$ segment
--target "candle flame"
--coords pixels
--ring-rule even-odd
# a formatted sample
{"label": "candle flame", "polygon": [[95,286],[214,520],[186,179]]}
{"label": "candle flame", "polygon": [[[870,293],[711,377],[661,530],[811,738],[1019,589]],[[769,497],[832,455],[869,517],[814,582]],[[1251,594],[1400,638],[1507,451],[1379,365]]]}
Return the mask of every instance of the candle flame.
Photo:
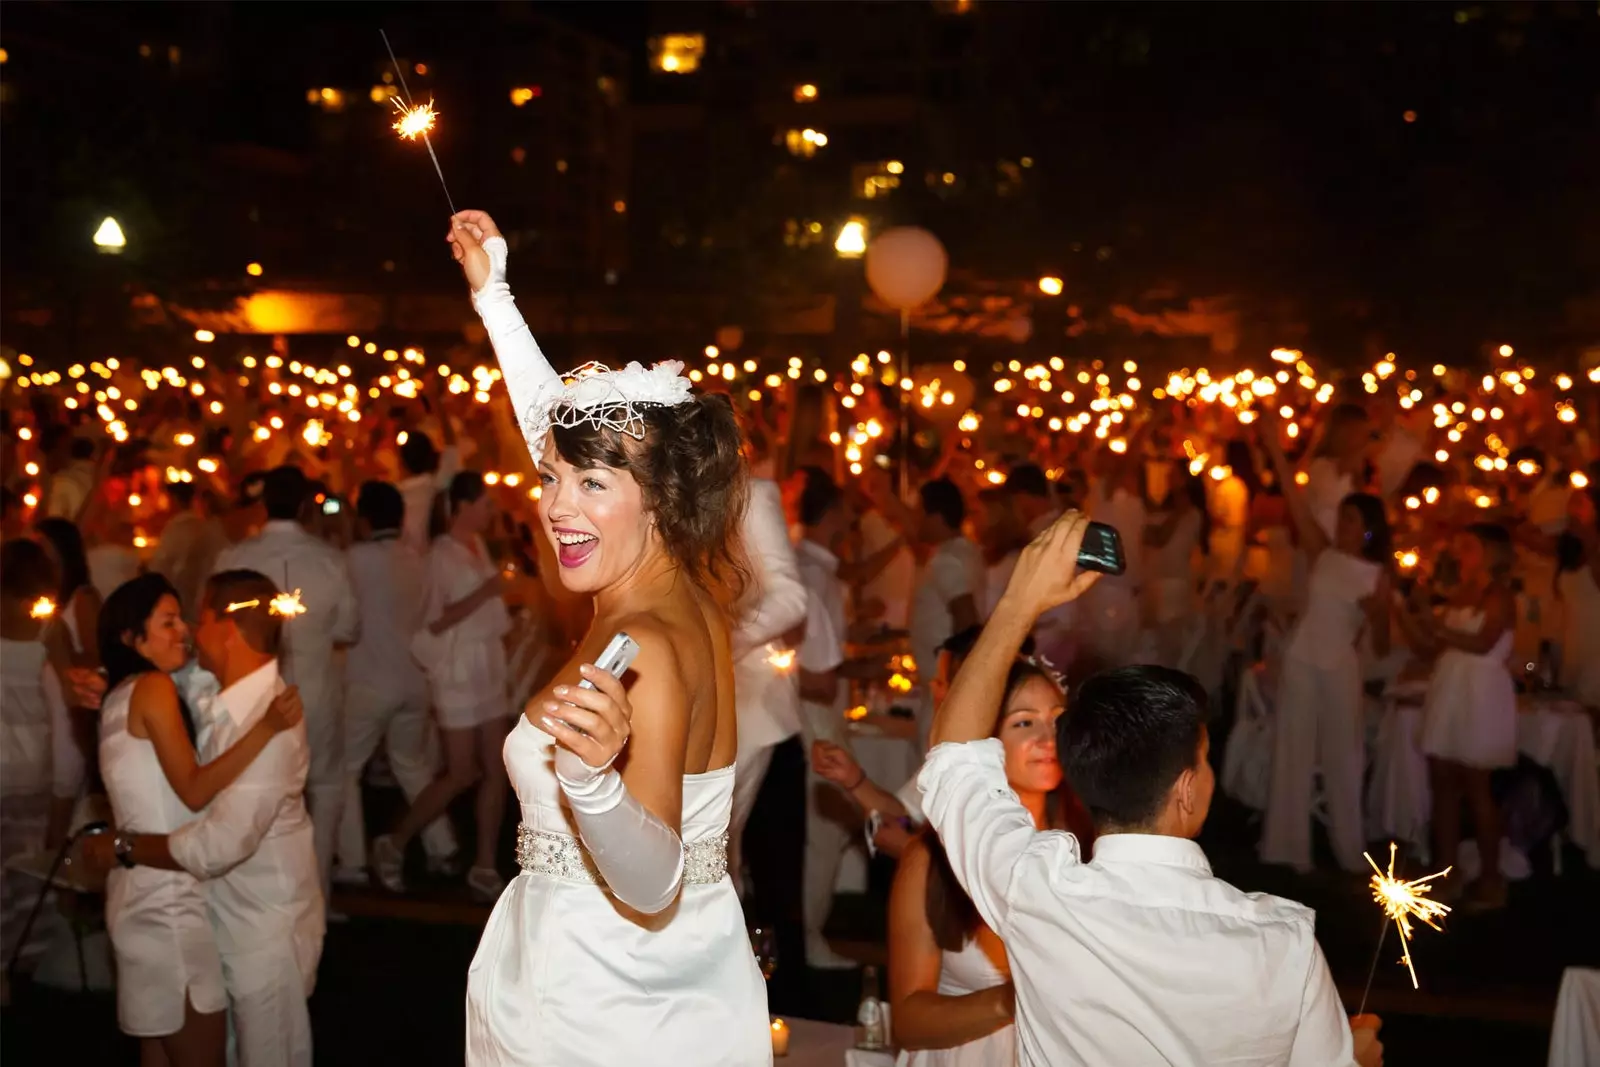
{"label": "candle flame", "polygon": [[56,605],[49,597],[41,596],[32,605],[30,615],[32,619],[47,619],[53,616],[56,610]]}
{"label": "candle flame", "polygon": [[778,671],[785,673],[791,670],[795,664],[796,652],[792,649],[772,649],[766,661]]}
{"label": "candle flame", "polygon": [[437,117],[432,101],[408,108],[397,99],[391,98],[400,114],[394,124],[394,128],[404,140],[414,140],[420,136],[424,136],[434,127]]}
{"label": "candle flame", "polygon": [[1427,896],[1434,888],[1426,883],[1449,874],[1452,866],[1419,879],[1408,881],[1395,878],[1393,874],[1396,846],[1392,841],[1387,872],[1380,870],[1369,854],[1363,853],[1374,872],[1370,882],[1374,898],[1389,919],[1394,921],[1401,940],[1404,962],[1410,973],[1414,989],[1419,987],[1408,943],[1414,934],[1411,920],[1415,918],[1437,931],[1443,931],[1434,921],[1451,911],[1449,907]]}

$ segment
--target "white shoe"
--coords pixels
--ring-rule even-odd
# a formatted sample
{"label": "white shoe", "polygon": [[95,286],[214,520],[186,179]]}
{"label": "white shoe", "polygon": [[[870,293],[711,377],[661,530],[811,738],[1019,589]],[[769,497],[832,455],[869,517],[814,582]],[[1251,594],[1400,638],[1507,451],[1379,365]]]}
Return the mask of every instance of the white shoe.
{"label": "white shoe", "polygon": [[403,876],[404,854],[390,835],[382,835],[372,840],[369,857],[374,875],[385,888],[394,893],[405,893],[405,885]]}
{"label": "white shoe", "polygon": [[356,887],[364,887],[369,885],[371,881],[371,876],[366,868],[336,866],[331,873],[331,881],[337,885]]}

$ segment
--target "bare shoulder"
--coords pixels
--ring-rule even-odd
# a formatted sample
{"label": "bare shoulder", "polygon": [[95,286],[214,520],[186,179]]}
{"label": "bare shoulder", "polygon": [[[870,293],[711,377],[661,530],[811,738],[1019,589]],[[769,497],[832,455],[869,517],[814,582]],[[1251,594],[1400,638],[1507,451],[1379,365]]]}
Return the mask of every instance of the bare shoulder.
{"label": "bare shoulder", "polygon": [[[632,669],[642,676],[648,675],[655,679],[681,679],[685,673],[683,667],[685,638],[681,626],[675,625],[674,621],[656,612],[640,612],[617,619],[616,629],[629,635],[640,648]],[[608,634],[601,639],[608,642],[612,635]]]}
{"label": "bare shoulder", "polygon": [[133,703],[136,707],[146,707],[158,703],[176,703],[177,693],[175,684],[169,675],[159,670],[152,670],[144,673],[136,680],[131,696]]}
{"label": "bare shoulder", "polygon": [[927,843],[921,834],[913,834],[903,849],[897,865],[897,871],[904,871],[908,877],[923,877],[930,866],[930,854]]}

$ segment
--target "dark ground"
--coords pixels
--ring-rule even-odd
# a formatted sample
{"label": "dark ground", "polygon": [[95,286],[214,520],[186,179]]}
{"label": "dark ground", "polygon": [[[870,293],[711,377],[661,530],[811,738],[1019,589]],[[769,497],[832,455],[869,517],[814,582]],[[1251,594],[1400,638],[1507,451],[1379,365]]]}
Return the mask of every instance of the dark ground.
{"label": "dark ground", "polygon": [[[1454,1063],[1533,1065],[1545,1062],[1550,1019],[1564,966],[1600,963],[1600,878],[1569,851],[1561,878],[1548,873],[1548,858],[1535,878],[1515,886],[1509,910],[1481,917],[1450,917],[1445,934],[1421,929],[1412,945],[1422,989],[1413,992],[1390,932],[1367,1009],[1383,1015],[1387,1064]],[[462,1062],[465,974],[488,909],[470,903],[457,887],[432,886],[403,901],[376,890],[336,892],[335,904],[352,918],[330,927],[312,1009],[318,1064],[447,1065]],[[751,824],[761,829],[746,842],[757,890],[749,914],[779,930],[779,963],[769,986],[774,1013],[844,1022],[854,1019],[860,972],[818,972],[804,967],[798,915],[803,766],[797,742],[780,748]],[[1318,935],[1350,1010],[1354,1010],[1372,962],[1379,925],[1377,908],[1360,885],[1327,877],[1301,878],[1254,862],[1255,832],[1240,809],[1220,797],[1202,841],[1218,873],[1243,888],[1270,891],[1302,900],[1318,911]],[[74,995],[23,986],[0,1020],[0,1061],[8,1067],[42,1064],[136,1064],[137,1047],[116,1029],[114,1000],[110,994]],[[840,899],[830,931],[848,954],[879,964],[884,959],[882,903],[890,870],[878,865],[870,895]],[[371,795],[369,814],[393,805],[393,797],[381,789]]]}

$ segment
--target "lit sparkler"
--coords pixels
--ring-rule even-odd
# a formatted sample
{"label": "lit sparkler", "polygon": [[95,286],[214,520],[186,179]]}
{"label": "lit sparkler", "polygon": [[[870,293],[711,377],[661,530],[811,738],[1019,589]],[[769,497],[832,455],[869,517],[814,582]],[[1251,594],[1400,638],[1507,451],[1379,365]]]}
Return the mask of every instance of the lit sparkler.
{"label": "lit sparkler", "polygon": [[385,32],[380,29],[380,34],[389,53],[405,99],[404,105],[397,99],[393,101],[401,114],[393,126],[404,140],[415,140],[420,136],[426,146],[453,216],[456,212],[436,154],[433,149],[428,134],[436,124],[437,114],[431,101],[420,105],[414,103],[409,93],[403,70],[397,60]]}
{"label": "lit sparkler", "polygon": [[289,618],[303,614],[308,610],[301,601],[301,590],[296,589],[292,592],[280,592],[269,601],[269,612],[280,617]]}
{"label": "lit sparkler", "polygon": [[395,129],[404,140],[413,140],[428,133],[436,124],[437,114],[432,101],[413,107],[408,107],[395,98],[392,102],[400,113],[394,124]]}
{"label": "lit sparkler", "polygon": [[31,605],[30,614],[31,619],[48,619],[55,615],[56,605],[49,597],[41,596]]}
{"label": "lit sparkler", "polygon": [[792,649],[772,649],[766,661],[780,673],[786,673],[793,668],[797,653]]}
{"label": "lit sparkler", "polygon": [[[1429,883],[1450,873],[1453,867],[1410,881],[1399,879],[1393,875],[1396,845],[1391,841],[1388,871],[1380,870],[1369,854],[1363,854],[1374,872],[1370,882],[1374,899],[1382,908],[1385,917],[1384,934],[1392,920],[1401,940],[1403,960],[1409,971],[1414,989],[1419,987],[1408,943],[1414,932],[1411,920],[1415,919],[1442,933],[1435,921],[1451,911],[1448,906],[1428,896],[1433,888]],[[1378,957],[1382,949],[1383,935],[1380,940],[1358,1014],[1363,1011]]]}

